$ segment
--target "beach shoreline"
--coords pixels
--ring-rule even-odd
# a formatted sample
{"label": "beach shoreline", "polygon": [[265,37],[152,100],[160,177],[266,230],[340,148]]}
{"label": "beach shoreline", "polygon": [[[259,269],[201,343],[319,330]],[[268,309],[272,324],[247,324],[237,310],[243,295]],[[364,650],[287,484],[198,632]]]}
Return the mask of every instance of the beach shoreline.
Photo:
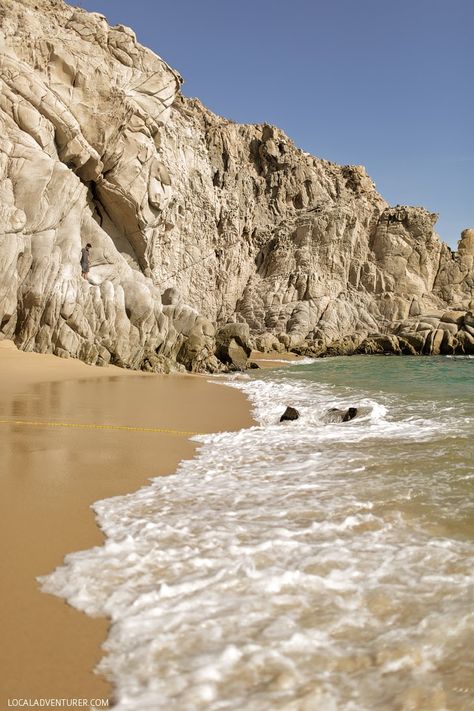
{"label": "beach shoreline", "polygon": [[241,429],[253,425],[248,401],[242,393],[230,387],[215,387],[203,377],[145,374],[113,367],[99,368],[75,360],[18,351],[11,342],[0,341],[0,439],[3,455],[0,467],[2,481],[1,538],[3,569],[1,598],[4,620],[2,655],[2,709],[15,699],[113,699],[113,691],[107,681],[92,672],[102,655],[101,644],[105,641],[108,625],[106,618],[92,619],[53,596],[41,592],[36,577],[47,574],[60,565],[67,554],[102,544],[103,538],[90,507],[97,500],[134,492],[152,477],[174,473],[180,461],[193,458],[197,445],[188,438],[193,434]]}

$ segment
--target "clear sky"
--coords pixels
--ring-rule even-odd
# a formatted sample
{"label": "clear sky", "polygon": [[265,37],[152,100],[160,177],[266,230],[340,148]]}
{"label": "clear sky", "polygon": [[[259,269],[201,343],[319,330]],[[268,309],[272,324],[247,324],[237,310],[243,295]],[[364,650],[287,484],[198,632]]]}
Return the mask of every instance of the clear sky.
{"label": "clear sky", "polygon": [[422,205],[440,215],[437,229],[442,239],[455,248],[462,228],[474,226],[474,0],[76,0],[72,4],[104,14],[111,24],[121,23],[133,27],[140,42],[148,46],[184,76],[183,94],[198,97],[213,111],[238,122],[275,124],[283,129],[299,147],[315,155],[341,164],[364,164],[380,192],[390,204]]}

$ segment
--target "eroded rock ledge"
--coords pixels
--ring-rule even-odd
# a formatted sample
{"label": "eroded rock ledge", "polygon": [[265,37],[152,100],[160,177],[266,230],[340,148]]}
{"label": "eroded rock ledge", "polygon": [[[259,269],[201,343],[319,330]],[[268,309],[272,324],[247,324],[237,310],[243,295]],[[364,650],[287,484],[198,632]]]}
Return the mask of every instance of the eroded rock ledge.
{"label": "eroded rock ledge", "polygon": [[342,355],[374,354],[395,355],[474,355],[474,313],[470,311],[434,311],[417,317],[412,317],[391,325],[391,331],[383,334],[379,332],[365,334],[360,332],[345,337],[327,344],[321,341],[305,343],[294,349],[297,354],[316,357]]}
{"label": "eroded rock ledge", "polygon": [[[62,0],[4,0],[0,9],[0,334],[14,339],[20,348],[77,357],[90,363],[114,362],[124,366],[158,371],[181,367],[193,370],[222,368],[222,361],[216,358],[216,329],[225,335],[225,324],[240,323],[262,350],[286,349],[329,355],[331,352],[472,352],[472,309],[474,308],[474,230],[464,230],[456,253],[441,242],[434,229],[436,215],[415,207],[388,207],[362,166],[339,166],[298,150],[279,128],[239,125],[212,114],[197,101],[180,95],[181,76],[153,53],[137,43],[133,30],[120,25],[110,28],[103,16],[66,5]],[[82,279],[79,263],[80,249],[87,241],[93,244],[89,280]],[[235,336],[222,357],[223,335],[219,336],[217,353],[226,361],[229,348],[248,350]]]}

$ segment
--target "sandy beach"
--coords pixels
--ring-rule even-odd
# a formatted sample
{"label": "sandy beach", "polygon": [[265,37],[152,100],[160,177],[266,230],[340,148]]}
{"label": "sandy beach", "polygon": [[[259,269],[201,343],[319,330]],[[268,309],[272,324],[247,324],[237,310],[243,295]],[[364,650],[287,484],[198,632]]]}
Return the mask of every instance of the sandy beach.
{"label": "sandy beach", "polygon": [[40,591],[35,577],[51,572],[68,553],[101,544],[102,538],[89,505],[100,499],[131,492],[145,484],[150,477],[173,473],[182,458],[192,458],[195,446],[186,434],[238,429],[252,425],[247,402],[241,392],[208,382],[206,378],[183,375],[163,376],[136,373],[112,367],[98,368],[46,355],[19,352],[9,341],[0,342],[0,438],[2,455],[0,465],[2,488],[0,520],[3,569],[1,599],[3,621],[1,663],[2,673],[0,708],[8,708],[8,699],[109,699],[113,693],[107,681],[93,673],[107,630],[107,619],[90,619],[58,599]]}
{"label": "sandy beach", "polygon": [[289,352],[277,353],[275,352],[265,353],[253,350],[249,358],[250,362],[256,364],[261,369],[269,369],[277,367],[282,367],[299,361],[303,361],[305,357]]}

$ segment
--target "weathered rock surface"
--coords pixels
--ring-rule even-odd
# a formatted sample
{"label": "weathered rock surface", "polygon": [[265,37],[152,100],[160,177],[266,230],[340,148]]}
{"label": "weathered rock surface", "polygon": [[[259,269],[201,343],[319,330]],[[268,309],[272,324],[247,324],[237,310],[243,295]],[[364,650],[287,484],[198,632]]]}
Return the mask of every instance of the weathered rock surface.
{"label": "weathered rock surface", "polygon": [[434,355],[461,354],[474,355],[474,315],[472,311],[453,310],[449,311],[433,312],[403,321],[395,327],[395,333],[394,338],[398,339],[399,343],[408,342],[414,349],[417,354]]}
{"label": "weathered rock surface", "polygon": [[216,355],[220,361],[227,365],[231,365],[234,369],[243,370],[247,367],[249,357],[252,350],[250,343],[250,332],[248,324],[244,323],[232,323],[226,325],[219,329],[216,336]]}
{"label": "weathered rock surface", "polygon": [[[6,0],[1,6],[0,63],[1,68],[0,125],[3,139],[0,148],[0,216],[1,330],[7,336],[12,336],[21,348],[78,357],[92,363],[116,362],[126,367],[167,370],[177,361],[192,369],[214,362],[213,325],[192,307],[177,303],[161,304],[161,292],[150,277],[146,253],[155,231],[163,229],[162,212],[171,195],[169,175],[156,148],[180,86],[180,77],[159,58],[136,43],[134,33],[124,26],[110,28],[102,16],[85,12],[54,0],[23,1]],[[85,242],[92,242],[90,280],[82,280],[78,268],[79,251]]]}
{"label": "weathered rock surface", "polygon": [[366,335],[359,333],[336,340],[327,345],[323,341],[306,343],[294,350],[300,354],[314,357],[358,354],[381,355],[474,355],[474,316],[472,311],[433,311],[390,324],[391,333],[374,332]]}
{"label": "weathered rock surface", "polygon": [[[362,166],[339,166],[298,150],[283,132],[269,125],[242,126],[213,115],[198,102],[180,96],[181,77],[153,52],[137,44],[133,31],[123,26],[110,27],[103,16],[66,5],[62,0],[3,0],[0,11],[0,332],[25,349],[74,356],[92,363],[116,362],[126,367],[167,370],[176,362],[191,370],[218,369],[215,334],[218,330],[217,356],[239,368],[247,360],[248,337],[244,346],[235,338],[223,343],[223,326],[247,324],[254,342],[263,350],[294,349],[310,353],[367,352],[471,352],[470,315],[462,321],[428,320],[433,313],[471,313],[474,306],[474,230],[464,230],[456,254],[440,241],[433,228],[437,217],[422,208],[387,206]],[[79,252],[87,241],[92,243],[90,280],[81,279]]]}

